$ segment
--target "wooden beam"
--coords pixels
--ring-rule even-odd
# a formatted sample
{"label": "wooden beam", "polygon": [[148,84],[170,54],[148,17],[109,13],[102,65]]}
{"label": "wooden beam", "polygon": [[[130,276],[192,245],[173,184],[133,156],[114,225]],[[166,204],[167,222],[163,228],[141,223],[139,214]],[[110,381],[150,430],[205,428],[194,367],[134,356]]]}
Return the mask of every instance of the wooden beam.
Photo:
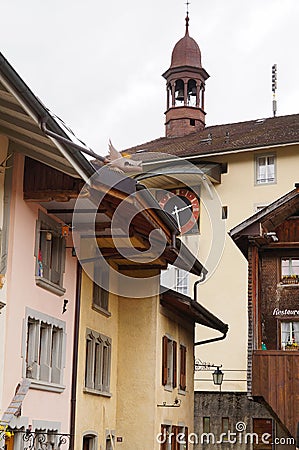
{"label": "wooden beam", "polygon": [[28,136],[19,132],[18,132],[6,127],[7,126],[0,125],[0,132],[8,136],[12,139],[16,139],[21,142],[27,143],[37,148],[40,148],[51,154],[53,154],[57,156],[61,156],[61,152],[54,145],[52,146],[49,144],[44,143],[36,139],[32,136]]}
{"label": "wooden beam", "polygon": [[167,264],[161,264],[143,265],[138,264],[134,265],[118,265],[118,269],[122,271],[129,271],[136,270],[136,269],[140,271],[147,270],[152,270],[156,269],[165,270],[167,269]]}
{"label": "wooden beam", "polygon": [[3,98],[2,92],[0,95],[0,107],[2,107],[8,110],[10,110],[17,113],[25,115],[26,114],[23,108],[20,106],[11,102],[10,100]]}
{"label": "wooden beam", "polygon": [[[34,124],[30,122],[27,121],[29,120],[23,120],[19,118],[9,114],[7,114],[0,110],[0,120],[9,124],[13,124],[15,127],[19,128],[24,129],[27,131],[36,135],[37,139],[41,138],[45,139],[45,136],[41,131],[38,125],[39,124]],[[23,116],[28,119],[28,116]]]}
{"label": "wooden beam", "polygon": [[[78,192],[68,190],[64,191],[60,191],[44,190],[46,191],[32,192],[25,192],[24,195],[24,200],[32,202],[47,202],[54,201],[63,202],[67,202],[71,199],[79,197],[78,196]],[[62,212],[60,211],[62,210],[55,210],[57,215],[58,211]],[[54,214],[53,211],[52,214]]]}
{"label": "wooden beam", "polygon": [[267,245],[268,246],[263,246],[263,249],[267,249],[282,248],[298,248],[299,246],[299,242],[290,242],[284,241],[286,242],[274,242]]}

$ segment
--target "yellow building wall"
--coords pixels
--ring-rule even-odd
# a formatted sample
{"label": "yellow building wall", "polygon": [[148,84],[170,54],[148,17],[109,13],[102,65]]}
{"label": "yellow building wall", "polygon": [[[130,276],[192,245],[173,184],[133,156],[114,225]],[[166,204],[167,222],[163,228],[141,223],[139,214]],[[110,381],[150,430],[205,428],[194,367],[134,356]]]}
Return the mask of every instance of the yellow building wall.
{"label": "yellow building wall", "polygon": [[[223,365],[224,373],[223,391],[246,390],[246,381],[247,355],[247,261],[227,234],[223,253],[218,266],[211,277],[198,287],[198,300],[224,322],[229,324],[229,331],[226,339],[217,343],[204,345],[196,348],[196,355],[201,361]],[[221,184],[214,185],[223,206],[228,206],[228,217],[226,221],[226,232],[256,212],[256,206],[270,203],[294,188],[294,183],[298,182],[299,152],[299,146],[294,145],[265,151],[247,152],[222,156],[209,157],[209,161],[228,163],[228,174],[222,174]],[[276,154],[276,182],[272,184],[255,185],[255,156],[265,154]],[[210,247],[211,225],[206,211],[201,207],[201,235],[188,238],[188,247],[195,250],[199,246],[198,258],[204,263]],[[195,379],[204,378],[212,381],[195,381],[195,390],[207,390],[220,389],[213,386],[211,374],[206,372],[196,372]],[[208,337],[217,336],[217,332],[198,326],[196,334],[196,341]]]}
{"label": "yellow building wall", "polygon": [[[119,334],[118,382],[117,421],[117,435],[122,438],[122,443],[117,445],[124,450],[143,450],[148,449],[159,450],[160,446],[157,437],[161,430],[161,424],[188,426],[190,432],[193,428],[193,372],[194,358],[193,354],[194,326],[166,313],[160,304],[158,295],[143,299],[137,299],[119,298],[119,322],[118,326]],[[168,392],[162,385],[162,338],[165,334],[170,335],[178,344],[183,343],[187,348],[187,389],[185,394],[179,394],[178,387]],[[181,407],[158,407],[157,404],[173,404],[176,398],[181,400]],[[179,375],[179,351],[178,353],[178,377]]]}
{"label": "yellow building wall", "polygon": [[[83,435],[89,433],[97,435],[97,450],[105,450],[106,446],[105,442],[108,431],[116,429],[117,376],[118,338],[118,299],[116,295],[109,294],[109,310],[112,316],[108,317],[92,309],[92,282],[83,270],[82,274],[81,305],[79,335],[78,358],[77,396],[76,409],[76,420],[75,449],[82,450],[82,445]],[[86,328],[91,329],[112,338],[111,368],[110,387],[111,397],[106,397],[102,395],[84,392],[85,374],[86,340]],[[112,275],[110,282],[115,282]]]}
{"label": "yellow building wall", "polygon": [[[82,449],[83,434],[95,434],[97,438],[97,449],[105,449],[105,441],[108,430],[112,430],[119,442],[115,442],[115,448],[125,450],[157,450],[161,447],[156,437],[161,429],[161,424],[185,425],[193,431],[193,358],[194,326],[168,314],[166,310],[160,306],[160,299],[158,294],[145,298],[127,298],[109,295],[109,310],[112,315],[108,318],[92,309],[92,282],[83,271],[82,284],[78,368],[76,428],[75,446],[77,450]],[[85,358],[86,350],[85,345],[86,327],[106,335],[112,339],[111,394],[110,398],[84,392]],[[166,391],[162,385],[162,337],[166,334],[171,335],[178,344],[183,343],[187,348],[187,389],[185,394],[179,394],[177,387],[172,392]],[[169,404],[173,404],[176,397],[181,400],[181,406],[176,408],[157,407],[165,401]],[[136,290],[132,281],[132,296],[141,295]],[[118,283],[116,272],[111,279],[111,283]],[[133,276],[142,277],[141,270]],[[158,292],[158,285],[152,290]],[[145,275],[150,275],[148,270]]]}
{"label": "yellow building wall", "polygon": [[[176,318],[170,313],[160,306],[160,311],[158,325],[157,340],[157,360],[161,364],[157,364],[156,371],[157,382],[156,403],[161,404],[166,401],[167,404],[173,404],[177,397],[181,402],[180,408],[169,408],[157,407],[157,418],[156,429],[158,433],[160,432],[161,424],[170,424],[188,427],[188,433],[193,432],[194,420],[194,364],[194,324],[181,319]],[[177,343],[178,351],[178,378],[177,382],[178,386],[170,392],[166,390],[162,384],[162,338],[166,333],[171,336]],[[186,360],[186,366],[187,370],[186,377],[186,392],[179,391],[179,347],[181,343],[187,347]]]}

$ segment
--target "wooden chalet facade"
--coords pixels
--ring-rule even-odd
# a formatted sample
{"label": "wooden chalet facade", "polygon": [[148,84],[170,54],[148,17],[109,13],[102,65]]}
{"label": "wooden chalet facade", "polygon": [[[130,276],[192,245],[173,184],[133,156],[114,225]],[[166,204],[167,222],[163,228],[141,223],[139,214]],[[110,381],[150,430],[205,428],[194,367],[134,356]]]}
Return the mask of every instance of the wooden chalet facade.
{"label": "wooden chalet facade", "polygon": [[296,437],[299,417],[299,258],[299,185],[295,184],[295,189],[260,211],[231,230],[230,235],[248,260],[248,310],[249,318],[248,341],[248,390],[254,399],[265,401],[273,414],[274,418],[278,419],[291,436]]}

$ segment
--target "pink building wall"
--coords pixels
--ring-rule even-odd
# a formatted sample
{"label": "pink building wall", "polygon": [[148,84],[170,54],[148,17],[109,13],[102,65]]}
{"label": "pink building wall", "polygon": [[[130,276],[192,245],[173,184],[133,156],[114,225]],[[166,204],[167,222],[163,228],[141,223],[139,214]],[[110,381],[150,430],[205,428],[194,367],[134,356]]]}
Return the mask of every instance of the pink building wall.
{"label": "pink building wall", "polygon": [[[66,261],[63,286],[67,290],[63,296],[56,295],[35,284],[35,271],[36,259],[34,255],[36,227],[36,222],[40,206],[36,203],[26,203],[23,199],[23,178],[24,156],[16,153],[14,161],[11,204],[10,209],[9,243],[8,250],[8,263],[6,279],[7,287],[6,325],[3,400],[3,409],[7,408],[24,373],[23,359],[26,336],[24,334],[25,311],[27,307],[64,321],[66,326],[66,351],[65,366],[63,374],[63,384],[66,388],[60,393],[43,390],[29,389],[22,406],[22,419],[30,425],[33,421],[60,422],[60,432],[69,432],[72,358],[73,352],[73,332],[76,280],[76,258],[72,257],[70,248],[66,248]],[[68,299],[67,311],[62,315],[63,299]],[[71,239],[68,238],[67,247],[71,247]]]}

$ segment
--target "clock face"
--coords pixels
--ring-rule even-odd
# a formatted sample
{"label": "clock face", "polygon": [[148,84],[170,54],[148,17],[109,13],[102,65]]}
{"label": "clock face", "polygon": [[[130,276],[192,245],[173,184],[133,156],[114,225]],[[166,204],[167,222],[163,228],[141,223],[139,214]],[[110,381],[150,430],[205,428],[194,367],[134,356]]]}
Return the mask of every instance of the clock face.
{"label": "clock face", "polygon": [[159,203],[162,208],[167,211],[177,222],[182,235],[188,232],[196,226],[199,215],[199,201],[195,193],[187,189],[177,189],[167,193],[160,199]]}

